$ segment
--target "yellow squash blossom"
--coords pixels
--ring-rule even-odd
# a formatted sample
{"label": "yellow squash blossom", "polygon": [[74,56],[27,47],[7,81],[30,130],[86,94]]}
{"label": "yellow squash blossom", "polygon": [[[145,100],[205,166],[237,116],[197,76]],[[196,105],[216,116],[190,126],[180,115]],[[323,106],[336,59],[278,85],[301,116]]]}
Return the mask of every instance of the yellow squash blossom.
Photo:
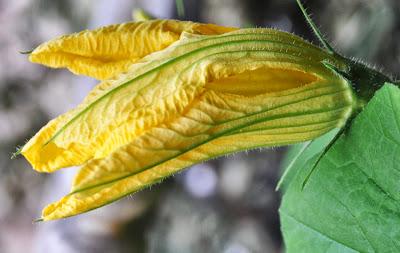
{"label": "yellow squash blossom", "polygon": [[285,145],[313,139],[337,127],[342,127],[355,110],[358,103],[350,82],[331,69],[347,72],[348,67],[345,61],[291,34],[271,29],[236,29],[204,24],[171,20],[165,21],[156,20],[112,26],[62,37],[39,46],[29,57],[32,61],[55,67],[66,67],[75,73],[90,75],[104,80],[92,90],[79,106],[49,122],[20,151],[38,172],[51,172],[69,166],[82,165],[74,180],[71,192],[60,200],[46,207],[42,214],[42,220],[53,220],[78,214],[100,207],[144,188],[191,165],[222,155],[253,148]]}

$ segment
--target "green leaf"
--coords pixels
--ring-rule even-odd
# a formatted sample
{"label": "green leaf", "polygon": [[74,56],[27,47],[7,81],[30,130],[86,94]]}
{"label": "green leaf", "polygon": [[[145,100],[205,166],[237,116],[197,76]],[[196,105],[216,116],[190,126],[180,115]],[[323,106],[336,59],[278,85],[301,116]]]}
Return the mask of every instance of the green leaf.
{"label": "green leaf", "polygon": [[[301,190],[303,180],[307,175],[315,158],[318,147],[314,146],[299,156],[292,167],[292,176],[289,184],[285,183],[285,192],[280,210],[283,235],[288,253],[313,252],[400,252],[400,90],[392,84],[386,84],[374,97],[354,121],[350,129],[336,143],[322,159],[305,188]],[[319,145],[319,152],[323,149],[324,145]],[[326,138],[325,146],[331,138]]]}
{"label": "green leaf", "polygon": [[285,168],[280,180],[277,185],[277,190],[284,189],[288,186],[290,182],[296,174],[298,168],[304,166],[306,162],[310,159],[314,159],[315,162],[318,157],[317,155],[321,152],[321,147],[325,147],[335,136],[339,131],[339,129],[334,129],[328,133],[312,141],[307,142],[294,145],[289,149],[282,163],[282,168]]}

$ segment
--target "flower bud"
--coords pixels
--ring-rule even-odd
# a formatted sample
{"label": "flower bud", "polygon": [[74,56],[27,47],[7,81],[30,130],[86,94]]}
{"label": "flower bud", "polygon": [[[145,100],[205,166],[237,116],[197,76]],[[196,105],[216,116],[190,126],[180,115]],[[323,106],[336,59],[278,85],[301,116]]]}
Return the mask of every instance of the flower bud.
{"label": "flower bud", "polygon": [[[48,206],[43,212],[43,220],[57,219],[74,215],[99,207],[142,189],[189,166],[219,156],[253,148],[286,145],[313,139],[337,127],[341,127],[351,115],[357,102],[349,82],[323,63],[328,62],[337,69],[346,70],[345,62],[294,35],[276,30],[261,29],[242,29],[217,35],[200,35],[182,34],[178,41],[161,50],[165,44],[141,51],[140,60],[129,66],[125,73],[121,73],[112,80],[102,81],[78,107],[53,120],[26,144],[21,152],[37,171],[48,172],[74,165],[83,165],[73,181],[72,192],[59,201]],[[113,52],[122,56],[125,49],[116,47]],[[118,35],[110,34],[109,41],[118,40]],[[134,37],[136,45],[141,44]]]}

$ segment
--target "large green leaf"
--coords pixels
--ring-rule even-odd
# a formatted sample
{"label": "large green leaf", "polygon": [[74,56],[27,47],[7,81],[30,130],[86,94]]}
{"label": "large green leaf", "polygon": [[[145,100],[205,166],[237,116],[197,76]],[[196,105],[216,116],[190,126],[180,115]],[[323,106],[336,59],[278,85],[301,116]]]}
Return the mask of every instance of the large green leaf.
{"label": "large green leaf", "polygon": [[[291,177],[284,182],[285,190],[280,211],[283,235],[288,253],[349,252],[400,252],[400,90],[392,84],[386,84],[367,105],[364,111],[359,114],[348,131],[341,137],[322,159],[303,190],[302,183],[311,169],[311,165],[316,156],[309,156],[317,153],[323,149],[323,145],[314,145],[298,156],[291,169]],[[325,143],[331,138],[325,138]]]}

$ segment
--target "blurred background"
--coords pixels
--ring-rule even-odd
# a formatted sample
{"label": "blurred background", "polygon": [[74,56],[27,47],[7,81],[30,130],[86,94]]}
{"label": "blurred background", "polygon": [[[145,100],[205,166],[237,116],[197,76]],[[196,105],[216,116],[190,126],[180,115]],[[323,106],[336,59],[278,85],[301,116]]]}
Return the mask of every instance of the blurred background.
{"label": "blurred background", "polygon": [[[69,253],[76,252],[148,252],[175,253],[220,252],[225,253],[284,252],[280,233],[278,212],[280,195],[274,189],[280,174],[280,164],[284,156],[285,148],[264,149],[233,155],[195,166],[147,190],[90,213],[60,221],[43,223],[34,223],[44,205],[68,193],[71,180],[77,169],[69,168],[50,175],[36,174],[24,159],[9,160],[17,145],[21,145],[44,125],[50,119],[76,106],[96,83],[93,79],[73,75],[65,70],[53,70],[29,63],[26,56],[17,52],[32,49],[40,43],[60,35],[110,24],[131,21],[133,8],[142,8],[154,16],[161,18],[177,18],[233,26],[250,27],[254,26],[273,27],[296,33],[311,41],[315,40],[293,0],[185,0],[185,16],[178,17],[174,0],[76,0],[64,1],[42,0],[0,0],[0,238],[0,253],[43,252]],[[306,4],[327,37],[342,54],[360,58],[390,73],[398,74],[400,64],[400,0],[330,0],[326,1],[308,0]]]}

